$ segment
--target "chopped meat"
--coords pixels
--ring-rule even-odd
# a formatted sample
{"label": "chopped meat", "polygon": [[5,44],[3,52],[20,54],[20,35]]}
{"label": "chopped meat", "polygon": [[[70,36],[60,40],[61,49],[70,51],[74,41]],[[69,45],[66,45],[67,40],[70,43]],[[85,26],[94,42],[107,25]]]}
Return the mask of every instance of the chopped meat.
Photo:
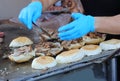
{"label": "chopped meat", "polygon": [[[53,16],[55,17],[49,17],[48,21],[46,21],[42,22],[38,20],[36,23],[40,26],[38,27],[40,27],[45,30],[48,30],[53,29],[51,30],[55,29],[53,30],[58,30],[59,27],[65,25],[71,21],[71,17],[70,14],[64,13],[65,14],[55,15]],[[49,14],[47,14],[42,18],[44,18]],[[40,19],[41,19],[41,18],[40,17]]]}
{"label": "chopped meat", "polygon": [[86,43],[81,39],[82,38],[70,41],[62,41],[61,45],[67,50],[74,49],[78,49],[84,45]]}
{"label": "chopped meat", "polygon": [[84,11],[83,7],[80,0],[60,0],[62,1],[62,5],[64,8],[68,8],[70,11],[71,12],[79,12],[83,13]]}
{"label": "chopped meat", "polygon": [[58,11],[59,9],[59,11],[63,9],[63,7],[59,6],[52,6],[54,5],[51,6],[46,10],[51,11]]}
{"label": "chopped meat", "polygon": [[55,56],[56,55],[60,52],[63,51],[63,47],[61,46],[59,42],[54,42],[56,43],[52,42],[48,42],[44,41],[44,42],[37,44],[35,48],[36,48],[36,53],[38,54],[39,53],[45,55]]}
{"label": "chopped meat", "polygon": [[32,50],[31,46],[29,46],[31,45],[27,46],[20,47],[13,49],[13,54],[17,56],[21,54],[26,54]]}
{"label": "chopped meat", "polygon": [[98,33],[99,32],[95,32],[93,33],[91,32],[86,35],[89,36],[91,38],[101,38],[105,37],[106,34]]}

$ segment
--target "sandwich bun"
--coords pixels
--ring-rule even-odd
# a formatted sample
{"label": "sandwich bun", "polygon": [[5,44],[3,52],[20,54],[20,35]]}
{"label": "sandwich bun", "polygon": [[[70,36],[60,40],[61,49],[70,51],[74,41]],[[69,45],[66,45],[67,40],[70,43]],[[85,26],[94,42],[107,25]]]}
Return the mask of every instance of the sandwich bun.
{"label": "sandwich bun", "polygon": [[31,67],[34,69],[46,69],[56,66],[57,62],[56,61],[53,57],[49,56],[40,56],[36,58],[32,61],[32,63]]}
{"label": "sandwich bun", "polygon": [[72,49],[68,51],[65,51],[56,56],[56,61],[59,63],[69,63],[74,62],[80,60],[84,57],[84,54],[79,52],[81,51],[78,49]]}
{"label": "sandwich bun", "polygon": [[109,50],[116,49],[120,48],[120,40],[118,39],[109,39],[111,40],[104,41],[100,43],[100,47],[104,50]]}
{"label": "sandwich bun", "polygon": [[105,40],[106,36],[106,34],[101,34],[96,32],[94,33],[90,32],[92,33],[87,34],[87,35],[82,37],[84,42],[86,43],[84,44],[98,44],[103,41]]}
{"label": "sandwich bun", "polygon": [[20,63],[28,61],[33,58],[33,54],[35,54],[35,51],[31,51],[33,52],[30,52],[27,54],[14,55],[14,54],[9,55],[8,58],[12,61],[18,63]]}
{"label": "sandwich bun", "polygon": [[85,36],[84,35],[83,40],[86,44],[98,44],[104,40],[100,38],[90,38],[89,36]]}
{"label": "sandwich bun", "polygon": [[29,45],[33,44],[33,40],[32,42],[28,37],[27,37],[22,36],[18,37],[12,40],[9,46],[10,47],[18,47],[22,46]]}
{"label": "sandwich bun", "polygon": [[87,45],[83,46],[80,50],[80,52],[81,52],[88,56],[92,55],[96,55],[101,53],[102,51],[101,47],[98,45]]}
{"label": "sandwich bun", "polygon": [[32,46],[33,42],[27,37],[21,36],[19,37],[18,37],[12,40],[9,46],[11,49],[12,47],[11,53],[8,57],[10,60],[15,62],[20,63],[28,61],[34,56],[35,56],[35,50],[32,49]]}

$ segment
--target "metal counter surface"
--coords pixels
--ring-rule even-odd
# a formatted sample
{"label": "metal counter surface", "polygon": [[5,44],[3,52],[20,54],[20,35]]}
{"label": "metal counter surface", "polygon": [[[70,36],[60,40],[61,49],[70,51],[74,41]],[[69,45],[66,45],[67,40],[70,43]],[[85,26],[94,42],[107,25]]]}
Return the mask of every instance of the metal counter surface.
{"label": "metal counter surface", "polygon": [[[59,74],[67,72],[72,70],[79,69],[77,68],[82,69],[82,68],[84,69],[84,67],[87,67],[95,63],[102,63],[102,61],[106,60],[108,57],[109,56],[117,51],[118,50],[112,50],[108,51],[103,51],[101,54],[87,57],[84,58],[80,61],[75,62],[67,64],[59,64],[55,67],[45,70],[35,70],[31,68],[31,64],[32,60],[28,62],[19,64],[11,62],[9,59],[0,59],[0,70],[4,71],[6,72],[2,74],[4,75],[0,75],[0,79],[1,81],[3,80],[8,81],[6,80],[11,81],[33,81],[43,79],[47,77],[49,77],[55,75],[55,76]],[[87,76],[88,77],[93,77],[91,69],[88,69],[88,73],[89,71],[91,75]],[[80,72],[81,74],[80,73],[81,77],[84,73],[84,71],[82,72]],[[73,75],[69,75],[68,77],[71,76]],[[63,75],[64,74],[60,75],[63,76]],[[77,75],[76,74],[74,75],[73,76]],[[85,72],[86,74],[86,69]],[[73,72],[72,74],[74,74]],[[84,78],[86,79],[88,78]],[[60,81],[62,81],[61,79]],[[65,81],[67,81],[66,79]],[[83,80],[85,81],[87,80]],[[93,79],[92,81],[94,81]],[[79,75],[79,72],[78,73]]]}

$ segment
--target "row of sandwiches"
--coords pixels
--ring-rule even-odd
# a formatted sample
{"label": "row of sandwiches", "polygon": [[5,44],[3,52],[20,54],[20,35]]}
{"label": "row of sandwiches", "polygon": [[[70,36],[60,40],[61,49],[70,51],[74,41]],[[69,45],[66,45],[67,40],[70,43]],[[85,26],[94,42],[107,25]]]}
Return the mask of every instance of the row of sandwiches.
{"label": "row of sandwiches", "polygon": [[29,61],[30,59],[34,58],[31,64],[31,67],[35,69],[45,69],[53,67],[60,63],[61,64],[74,62],[82,60],[84,57],[93,55],[102,54],[100,53],[104,50],[111,50],[120,48],[120,40],[118,39],[113,39],[101,42],[99,45],[86,45],[82,47],[79,49],[73,49],[66,51],[64,51],[56,56],[56,57],[47,56],[43,56],[35,57],[36,55],[35,56],[35,51],[32,46],[33,44],[33,43],[29,38],[25,37],[18,37],[11,41],[10,45],[8,46],[11,48],[11,52],[9,56],[8,56],[10,60],[18,63]]}

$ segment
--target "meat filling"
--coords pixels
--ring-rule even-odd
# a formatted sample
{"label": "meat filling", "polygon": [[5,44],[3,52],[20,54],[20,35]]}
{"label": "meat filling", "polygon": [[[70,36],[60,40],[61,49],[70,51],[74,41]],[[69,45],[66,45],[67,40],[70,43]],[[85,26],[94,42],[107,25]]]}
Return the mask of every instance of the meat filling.
{"label": "meat filling", "polygon": [[32,47],[29,45],[27,46],[25,46],[16,48],[12,48],[12,53],[10,54],[17,56],[21,55],[22,54],[30,54],[28,53],[32,51]]}

